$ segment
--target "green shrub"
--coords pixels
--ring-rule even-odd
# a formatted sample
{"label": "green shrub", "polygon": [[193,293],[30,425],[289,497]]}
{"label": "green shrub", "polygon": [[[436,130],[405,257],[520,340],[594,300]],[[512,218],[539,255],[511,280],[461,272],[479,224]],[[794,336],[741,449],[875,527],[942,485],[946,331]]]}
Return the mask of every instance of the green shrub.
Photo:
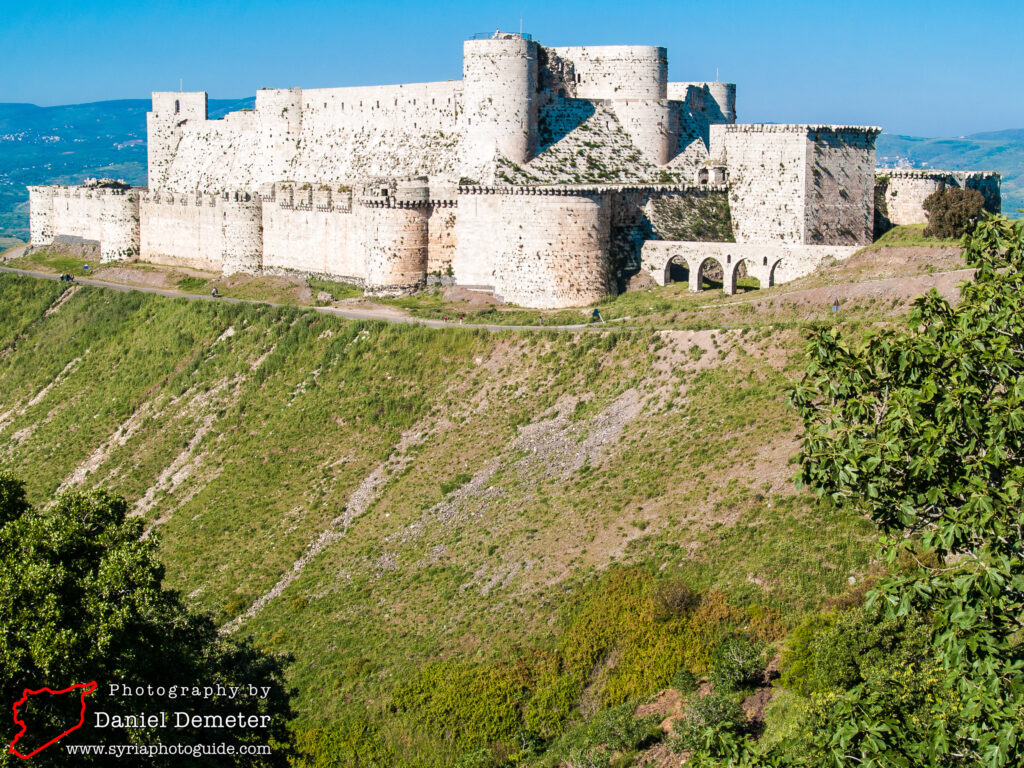
{"label": "green shrub", "polygon": [[763,645],[756,644],[746,637],[732,636],[724,639],[716,649],[714,663],[709,679],[716,691],[730,691],[744,686],[755,685],[762,681],[765,664],[765,650]]}
{"label": "green shrub", "polygon": [[683,665],[674,675],[671,682],[672,687],[685,694],[695,691],[697,687],[697,680],[694,674]]}
{"label": "green shrub", "polygon": [[881,667],[918,665],[928,657],[927,622],[920,614],[910,613],[897,619],[883,619],[877,609],[857,608],[809,617],[791,634],[782,657],[782,684],[805,696],[832,691],[845,691],[873,677]]}
{"label": "green shrub", "polygon": [[674,736],[670,742],[671,750],[678,752],[686,750],[722,757],[733,754],[737,751],[739,740],[746,728],[746,720],[742,709],[734,699],[727,695],[717,692],[710,695],[698,698],[688,706],[682,718],[676,723]]}
{"label": "green shrub", "polygon": [[557,766],[590,766],[609,765],[610,758],[615,755],[624,762],[616,762],[615,765],[623,764],[632,765],[631,755],[660,738],[659,715],[638,718],[634,716],[636,702],[627,702],[598,712],[593,718],[570,729],[551,746],[538,764],[545,768]]}
{"label": "green shrub", "polygon": [[928,225],[923,233],[927,237],[958,238],[964,235],[979,218],[984,206],[984,197],[978,190],[954,188],[941,189],[928,196],[925,200],[923,206],[928,215]]}

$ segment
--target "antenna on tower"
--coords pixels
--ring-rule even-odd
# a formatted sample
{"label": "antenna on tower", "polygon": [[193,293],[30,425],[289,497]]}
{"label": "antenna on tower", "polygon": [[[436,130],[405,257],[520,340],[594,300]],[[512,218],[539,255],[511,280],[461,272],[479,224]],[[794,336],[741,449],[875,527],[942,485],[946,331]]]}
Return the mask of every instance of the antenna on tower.
{"label": "antenna on tower", "polygon": [[179,78],[179,91],[182,92],[183,92],[183,78]]}
{"label": "antenna on tower", "polygon": [[719,69],[720,68],[716,67],[716,75],[715,82],[719,82]]}
{"label": "antenna on tower", "polygon": [[520,17],[519,32],[520,36],[522,36],[523,30],[523,20],[522,13]]}

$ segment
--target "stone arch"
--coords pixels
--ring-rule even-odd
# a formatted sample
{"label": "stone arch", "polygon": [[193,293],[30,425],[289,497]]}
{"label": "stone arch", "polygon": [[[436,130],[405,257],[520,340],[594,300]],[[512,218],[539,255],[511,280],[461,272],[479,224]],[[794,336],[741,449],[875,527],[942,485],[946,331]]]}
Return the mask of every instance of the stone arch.
{"label": "stone arch", "polygon": [[726,293],[731,295],[739,291],[759,290],[763,285],[763,281],[759,273],[762,273],[754,258],[740,257],[728,272],[728,284],[722,287]]}
{"label": "stone arch", "polygon": [[704,290],[705,283],[711,289],[724,287],[727,268],[719,259],[709,255],[701,260],[696,270],[690,270],[690,290],[695,291]]}
{"label": "stone arch", "polygon": [[664,267],[664,285],[669,285],[676,282],[690,282],[690,276],[691,270],[687,259],[679,255],[676,255],[669,258]]}
{"label": "stone arch", "polygon": [[771,266],[768,275],[768,287],[775,286],[778,281],[778,277],[777,277],[780,266],[784,270],[786,266],[784,260],[780,258],[774,261]]}

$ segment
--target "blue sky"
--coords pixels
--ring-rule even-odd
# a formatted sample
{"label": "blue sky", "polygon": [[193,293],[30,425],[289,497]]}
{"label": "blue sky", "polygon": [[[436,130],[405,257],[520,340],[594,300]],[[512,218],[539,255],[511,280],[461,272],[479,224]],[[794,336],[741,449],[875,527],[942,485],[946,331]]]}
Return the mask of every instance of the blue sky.
{"label": "blue sky", "polygon": [[1024,126],[1023,47],[1024,5],[1019,2],[786,2],[534,2],[400,2],[368,3],[259,0],[215,2],[145,2],[32,2],[0,0],[0,101],[49,105],[123,98],[148,98],[150,91],[176,89],[181,77],[186,90],[207,90],[214,99],[250,96],[260,87],[327,87],[461,78],[461,41],[475,32],[523,28],[544,45],[659,44],[669,48],[670,80],[722,79],[737,83],[740,122],[821,122],[883,125],[887,132],[929,136],[952,136]]}

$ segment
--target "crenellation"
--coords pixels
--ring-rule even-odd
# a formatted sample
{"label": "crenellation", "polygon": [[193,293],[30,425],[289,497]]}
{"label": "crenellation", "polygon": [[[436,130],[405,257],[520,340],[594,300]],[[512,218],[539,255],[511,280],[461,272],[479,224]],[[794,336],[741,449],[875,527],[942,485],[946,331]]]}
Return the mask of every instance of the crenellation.
{"label": "crenellation", "polygon": [[930,195],[947,187],[978,190],[984,198],[984,207],[988,212],[997,214],[1001,212],[1000,174],[990,171],[950,171],[931,169],[880,169],[875,172],[874,192],[877,211],[875,218],[875,226],[879,235],[892,226],[927,223],[927,214],[924,208],[924,201]]}
{"label": "crenellation", "polygon": [[[543,46],[526,35],[499,32],[465,41],[461,81],[311,89],[261,89],[254,107],[210,121],[206,92],[156,92],[147,118],[149,187],[135,190],[111,179],[93,180],[79,187],[33,187],[29,189],[32,245],[43,246],[63,236],[100,244],[103,261],[128,258],[235,273],[307,273],[349,281],[372,293],[398,294],[435,281],[487,290],[526,307],[562,307],[589,303],[615,292],[643,265],[666,274],[665,258],[711,259],[723,254],[727,291],[738,263],[760,248],[764,263],[750,267],[770,284],[802,274],[827,255],[840,256],[871,240],[875,197],[874,144],[879,128],[856,126],[736,123],[736,85],[722,82],[668,82],[668,51],[660,46]],[[942,176],[887,171],[888,199],[897,215],[935,184],[973,185],[998,207],[998,175]],[[770,254],[788,253],[769,266]]]}

